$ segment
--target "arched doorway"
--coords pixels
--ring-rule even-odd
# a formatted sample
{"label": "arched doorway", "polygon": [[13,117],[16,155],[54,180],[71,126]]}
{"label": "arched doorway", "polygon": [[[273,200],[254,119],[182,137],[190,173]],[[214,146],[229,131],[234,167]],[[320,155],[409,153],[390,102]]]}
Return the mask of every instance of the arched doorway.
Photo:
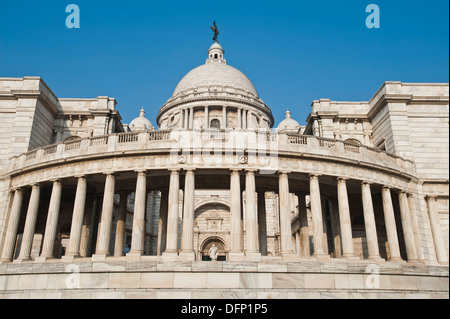
{"label": "arched doorway", "polygon": [[202,262],[203,261],[211,261],[211,259],[209,255],[209,251],[213,244],[217,247],[219,251],[217,261],[226,261],[227,258],[227,254],[224,242],[219,238],[214,236],[215,237],[211,237],[204,241],[201,251]]}

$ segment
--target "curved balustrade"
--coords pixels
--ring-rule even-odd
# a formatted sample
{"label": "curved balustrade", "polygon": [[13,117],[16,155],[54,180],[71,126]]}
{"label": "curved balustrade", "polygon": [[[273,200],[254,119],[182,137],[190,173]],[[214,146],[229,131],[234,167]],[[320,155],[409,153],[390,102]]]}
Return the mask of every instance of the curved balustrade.
{"label": "curved balustrade", "polygon": [[265,152],[272,156],[280,156],[286,152],[300,156],[306,155],[324,157],[338,161],[355,161],[359,164],[364,163],[380,168],[384,168],[400,172],[411,176],[415,175],[414,162],[376,149],[361,145],[357,145],[337,140],[306,135],[278,133],[261,130],[184,130],[182,131],[146,131],[114,134],[106,136],[98,136],[46,146],[11,158],[9,166],[4,174],[51,162],[62,160],[66,161],[71,158],[76,159],[81,156],[95,156],[100,154],[104,156],[118,152],[129,152],[165,150],[180,150],[184,154],[191,149],[208,148],[237,151],[242,150],[249,152]]}

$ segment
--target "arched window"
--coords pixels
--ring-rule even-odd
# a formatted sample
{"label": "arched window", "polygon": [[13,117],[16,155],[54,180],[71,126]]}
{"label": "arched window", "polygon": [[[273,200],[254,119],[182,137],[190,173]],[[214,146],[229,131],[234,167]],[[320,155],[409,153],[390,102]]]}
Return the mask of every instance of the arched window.
{"label": "arched window", "polygon": [[219,120],[217,119],[213,119],[210,123],[210,127],[211,129],[215,129],[220,130],[221,126],[221,124]]}
{"label": "arched window", "polygon": [[216,53],[214,56],[215,59],[218,59],[218,55]]}
{"label": "arched window", "polygon": [[66,138],[64,142],[71,142],[81,140],[81,137],[77,136],[72,136],[67,138]]}
{"label": "arched window", "polygon": [[351,138],[352,139],[349,139],[345,140],[345,143],[352,144],[356,146],[362,146],[362,144],[359,140]]}

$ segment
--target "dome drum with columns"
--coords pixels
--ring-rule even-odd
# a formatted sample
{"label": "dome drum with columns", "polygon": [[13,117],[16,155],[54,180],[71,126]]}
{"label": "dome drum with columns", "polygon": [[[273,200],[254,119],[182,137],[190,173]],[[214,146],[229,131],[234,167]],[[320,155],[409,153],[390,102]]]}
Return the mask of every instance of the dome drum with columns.
{"label": "dome drum with columns", "polygon": [[[57,98],[40,78],[0,79],[0,102],[10,103],[11,112],[0,113],[11,124],[11,113],[25,121],[20,106],[24,97],[29,101],[36,92],[36,122],[45,111],[52,115],[38,129],[32,122],[21,122],[22,127],[30,127],[30,135],[26,142],[17,138],[20,134],[11,126],[11,138],[0,132],[5,140],[11,139],[8,155],[0,154],[0,296],[22,297],[34,294],[60,293],[62,297],[99,297],[194,298],[201,296],[224,298],[231,296],[244,299],[250,296],[302,298],[310,296],[345,298],[426,296],[432,298],[448,298],[448,142],[421,143],[425,137],[431,141],[444,141],[448,133],[448,84],[423,84],[386,82],[369,102],[337,102],[323,99],[314,101],[305,126],[300,125],[287,110],[285,119],[274,130],[275,120],[248,77],[226,63],[222,47],[216,41],[209,49],[207,63],[191,71],[179,82],[172,96],[161,108],[156,121],[158,129],[146,118],[144,109],[128,126],[122,124],[113,99],[67,100]],[[210,261],[209,248],[213,245],[219,248],[218,261]],[[381,276],[379,281],[369,282],[364,279],[375,273]],[[72,284],[72,278],[78,278],[81,282]],[[425,128],[417,133],[414,128]]]}

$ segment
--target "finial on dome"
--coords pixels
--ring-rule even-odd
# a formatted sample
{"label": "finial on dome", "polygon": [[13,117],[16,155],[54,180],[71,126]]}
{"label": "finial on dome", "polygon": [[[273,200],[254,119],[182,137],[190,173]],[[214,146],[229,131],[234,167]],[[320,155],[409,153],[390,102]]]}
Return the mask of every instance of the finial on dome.
{"label": "finial on dome", "polygon": [[145,113],[146,113],[144,109],[144,108],[143,106],[140,112],[140,117],[145,117]]}
{"label": "finial on dome", "polygon": [[291,117],[291,111],[290,113],[289,109],[287,109],[286,116],[287,119],[290,119]]}
{"label": "finial on dome", "polygon": [[210,27],[213,32],[214,32],[214,36],[213,38],[214,42],[216,42],[217,44],[218,40],[219,30],[217,26],[215,20],[214,22],[214,26],[212,27]]}

